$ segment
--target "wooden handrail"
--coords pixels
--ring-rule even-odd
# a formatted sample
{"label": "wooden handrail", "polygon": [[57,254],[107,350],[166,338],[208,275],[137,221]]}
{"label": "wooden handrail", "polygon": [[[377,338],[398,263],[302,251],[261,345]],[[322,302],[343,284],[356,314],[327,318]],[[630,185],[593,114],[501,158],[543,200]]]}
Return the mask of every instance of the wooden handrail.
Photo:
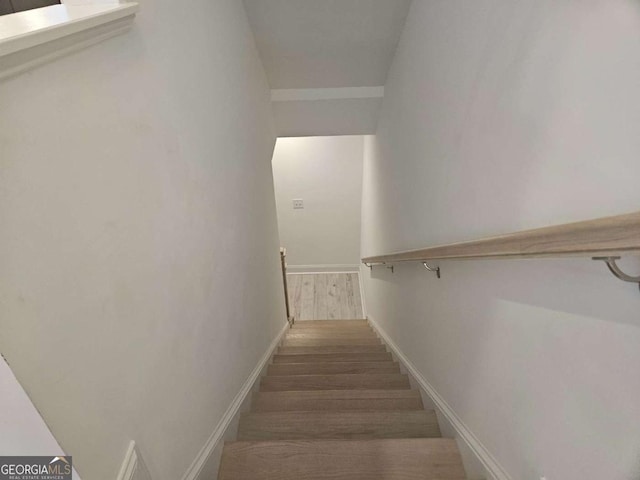
{"label": "wooden handrail", "polygon": [[282,275],[284,291],[286,312],[287,320],[291,327],[295,321],[295,320],[291,314],[289,298],[288,289],[288,285],[286,267],[286,248],[282,247],[280,249],[280,258]]}
{"label": "wooden handrail", "polygon": [[595,257],[613,257],[628,253],[640,254],[640,211],[635,213],[546,227],[487,238],[420,249],[367,257],[361,260],[366,264],[378,264],[409,261],[423,261],[443,259],[521,258],[574,256]]}

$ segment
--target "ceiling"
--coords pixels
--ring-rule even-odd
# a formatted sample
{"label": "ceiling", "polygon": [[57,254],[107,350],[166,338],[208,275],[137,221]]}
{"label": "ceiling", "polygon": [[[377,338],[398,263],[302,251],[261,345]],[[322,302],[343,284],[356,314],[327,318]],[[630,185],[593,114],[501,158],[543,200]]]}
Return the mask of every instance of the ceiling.
{"label": "ceiling", "polygon": [[[374,133],[379,99],[378,95],[368,101],[359,95],[351,99],[342,94],[329,98],[337,89],[347,87],[380,87],[384,85],[412,0],[243,0],[270,85],[273,90],[332,89],[330,95],[311,96],[307,99],[287,100],[285,105],[274,95],[274,110],[279,136],[296,136],[296,132],[331,131],[340,130],[343,134]],[[290,125],[296,125],[295,132]]]}

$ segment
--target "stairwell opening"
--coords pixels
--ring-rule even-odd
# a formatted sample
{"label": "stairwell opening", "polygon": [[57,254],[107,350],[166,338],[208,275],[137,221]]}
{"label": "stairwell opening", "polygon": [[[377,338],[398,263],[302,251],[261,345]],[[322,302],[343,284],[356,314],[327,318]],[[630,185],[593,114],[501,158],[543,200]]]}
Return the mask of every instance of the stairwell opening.
{"label": "stairwell opening", "polygon": [[286,249],[287,286],[291,315],[297,320],[364,319],[363,298],[359,279],[361,206],[364,136],[279,137],[275,147],[272,164],[278,223],[281,246]]}

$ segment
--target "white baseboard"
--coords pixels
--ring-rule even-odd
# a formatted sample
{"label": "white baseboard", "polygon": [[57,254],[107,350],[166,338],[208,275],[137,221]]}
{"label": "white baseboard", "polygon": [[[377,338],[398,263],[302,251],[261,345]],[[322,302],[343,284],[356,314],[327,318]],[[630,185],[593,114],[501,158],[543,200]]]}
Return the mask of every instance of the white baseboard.
{"label": "white baseboard", "polygon": [[322,273],[354,273],[359,272],[359,264],[330,264],[328,265],[287,265],[287,273],[303,274]]}
{"label": "white baseboard", "polygon": [[239,416],[241,407],[250,397],[252,391],[260,380],[261,374],[266,367],[274,352],[286,332],[289,328],[289,324],[285,323],[282,329],[273,341],[267,350],[243,385],[209,438],[184,475],[181,480],[206,480],[200,477],[206,465],[211,459],[216,450],[221,450],[221,445],[229,428]]}
{"label": "white baseboard", "polygon": [[151,480],[151,477],[137,449],[134,441],[131,441],[127,450],[124,460],[116,480]]}
{"label": "white baseboard", "polygon": [[381,327],[369,315],[368,319],[371,325],[392,351],[399,361],[406,369],[420,387],[433,402],[442,414],[455,430],[459,437],[482,465],[493,480],[511,480],[511,478],[489,451],[478,439],[468,427],[464,423],[444,399],[417,369]]}

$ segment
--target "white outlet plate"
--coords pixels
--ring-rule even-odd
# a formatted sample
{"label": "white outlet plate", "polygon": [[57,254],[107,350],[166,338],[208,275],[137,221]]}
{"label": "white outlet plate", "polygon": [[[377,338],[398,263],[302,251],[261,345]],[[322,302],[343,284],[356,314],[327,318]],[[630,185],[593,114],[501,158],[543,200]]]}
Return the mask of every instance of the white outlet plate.
{"label": "white outlet plate", "polygon": [[304,203],[303,199],[294,199],[292,200],[293,204],[293,209],[304,209]]}

